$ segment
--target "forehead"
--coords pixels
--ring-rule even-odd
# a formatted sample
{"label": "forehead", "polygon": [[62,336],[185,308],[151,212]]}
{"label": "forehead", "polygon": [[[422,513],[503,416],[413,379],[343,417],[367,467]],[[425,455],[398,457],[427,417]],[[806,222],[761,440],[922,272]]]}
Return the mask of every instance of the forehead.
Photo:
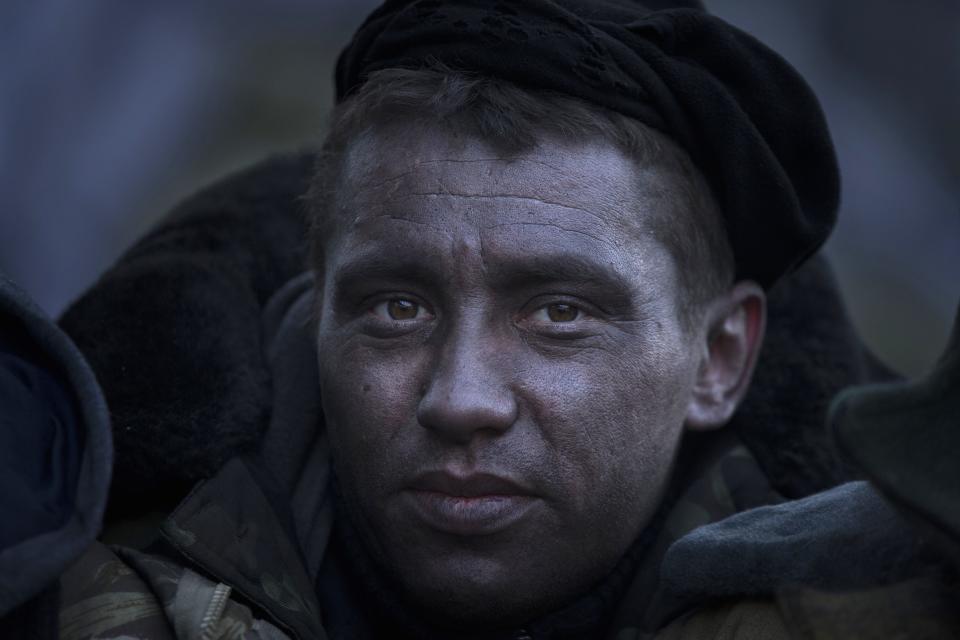
{"label": "forehead", "polygon": [[420,125],[392,125],[370,129],[353,141],[344,156],[338,195],[338,213],[347,213],[347,218],[338,215],[336,222],[357,222],[370,205],[401,194],[455,194],[468,191],[478,197],[517,194],[585,211],[604,209],[610,223],[615,217],[627,227],[643,226],[644,213],[664,205],[665,195],[673,180],[666,171],[654,166],[640,168],[620,150],[607,142],[566,142],[555,137],[544,137],[536,148],[521,153],[511,154],[498,150],[474,137]]}
{"label": "forehead", "polygon": [[521,254],[528,257],[576,255],[630,270],[635,259],[660,262],[668,262],[665,249],[653,238],[651,221],[672,206],[674,178],[656,166],[640,167],[617,148],[605,142],[571,142],[545,138],[534,148],[511,156],[475,138],[437,129],[390,126],[371,131],[354,141],[345,154],[328,248],[335,243],[341,256],[414,248],[433,259],[452,253],[455,246],[486,251],[484,258]]}

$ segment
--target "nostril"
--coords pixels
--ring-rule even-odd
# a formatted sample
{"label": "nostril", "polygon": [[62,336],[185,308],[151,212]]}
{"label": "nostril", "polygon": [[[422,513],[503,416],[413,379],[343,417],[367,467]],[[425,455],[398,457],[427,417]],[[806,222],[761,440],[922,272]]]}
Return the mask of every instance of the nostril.
{"label": "nostril", "polygon": [[471,441],[478,432],[506,432],[516,420],[517,404],[510,381],[510,369],[497,355],[497,344],[483,333],[465,330],[447,345],[421,389],[416,415],[419,424],[439,437],[462,443]]}
{"label": "nostril", "polygon": [[443,437],[460,442],[467,442],[480,432],[507,432],[516,420],[517,412],[515,400],[509,389],[485,387],[479,388],[469,385],[459,385],[453,388],[448,385],[429,385],[419,404],[417,417],[421,426]]}

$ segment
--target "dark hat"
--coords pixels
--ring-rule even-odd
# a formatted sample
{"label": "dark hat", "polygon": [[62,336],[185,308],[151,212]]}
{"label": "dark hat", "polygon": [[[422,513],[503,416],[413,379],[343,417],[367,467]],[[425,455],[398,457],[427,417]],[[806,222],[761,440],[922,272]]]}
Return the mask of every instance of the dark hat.
{"label": "dark hat", "polygon": [[698,2],[598,0],[388,0],[368,17],[337,61],[336,96],[340,102],[365,81],[371,72],[388,68],[419,68],[435,61],[456,69],[500,78],[531,90],[563,93],[638,120],[665,133],[684,147],[707,177],[723,211],[739,277],[753,279],[768,287],[818,249],[828,236],[835,221],[839,197],[839,177],[834,150],[820,106],[808,85],[781,57],[749,35],[705,12]]}
{"label": "dark hat", "polygon": [[960,309],[951,336],[944,353],[932,371],[924,378],[911,382],[855,387],[840,394],[832,404],[830,419],[836,443],[841,452],[866,473],[867,477],[893,502],[918,517],[947,549],[960,567]]}

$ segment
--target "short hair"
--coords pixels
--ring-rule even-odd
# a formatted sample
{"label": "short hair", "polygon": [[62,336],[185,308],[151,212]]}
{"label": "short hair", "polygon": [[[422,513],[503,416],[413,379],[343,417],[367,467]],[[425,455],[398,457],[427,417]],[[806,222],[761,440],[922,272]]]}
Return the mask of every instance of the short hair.
{"label": "short hair", "polygon": [[651,220],[653,235],[667,247],[678,264],[678,275],[682,289],[680,319],[688,329],[693,326],[703,305],[731,286],[734,279],[734,259],[720,209],[707,181],[686,152],[667,136],[634,119],[561,93],[531,91],[500,79],[456,71],[438,64],[425,69],[387,69],[374,72],[357,91],[337,105],[331,115],[328,132],[320,149],[317,171],[307,195],[311,227],[311,263],[316,267],[322,266],[324,245],[349,144],[385,122],[408,122],[442,127],[476,137],[500,151],[517,154],[534,149],[543,137],[552,134],[571,141],[605,140],[619,148],[640,167],[656,166],[674,178],[673,190],[678,198]]}

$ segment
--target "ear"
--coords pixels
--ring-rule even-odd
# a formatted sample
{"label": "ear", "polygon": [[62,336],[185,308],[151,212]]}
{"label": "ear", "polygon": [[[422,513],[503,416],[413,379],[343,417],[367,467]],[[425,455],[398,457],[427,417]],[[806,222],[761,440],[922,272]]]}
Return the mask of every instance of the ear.
{"label": "ear", "polygon": [[729,421],[748,389],[763,339],[766,319],[766,300],[762,288],[753,281],[737,282],[727,293],[708,305],[699,339],[703,341],[701,360],[688,408],[685,425],[690,430],[709,430],[721,427]]}

